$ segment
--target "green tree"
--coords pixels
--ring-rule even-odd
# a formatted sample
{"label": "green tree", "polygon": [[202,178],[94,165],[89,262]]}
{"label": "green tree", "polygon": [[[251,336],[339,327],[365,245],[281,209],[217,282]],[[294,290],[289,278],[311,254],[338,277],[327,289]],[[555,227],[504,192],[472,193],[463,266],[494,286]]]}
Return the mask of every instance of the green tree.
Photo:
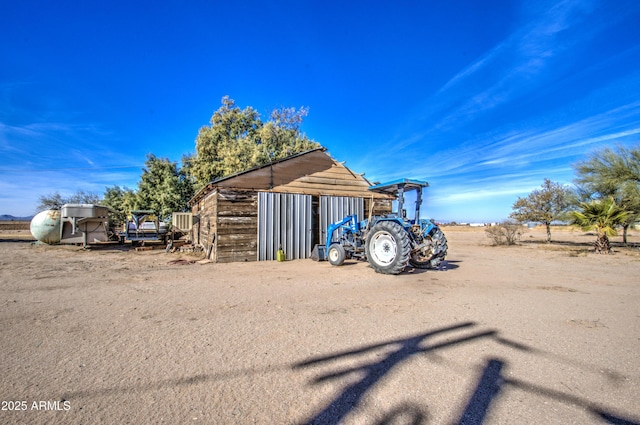
{"label": "green tree", "polygon": [[39,211],[54,209],[59,210],[65,204],[100,204],[102,198],[98,194],[91,192],[87,192],[80,190],[68,196],[63,196],[57,191],[53,193],[39,197],[39,202],[36,208]]}
{"label": "green tree", "polygon": [[259,130],[262,126],[258,112],[249,106],[243,110],[236,106],[234,101],[225,95],[222,99],[222,106],[214,112],[210,122],[212,126],[205,126],[200,129],[196,141],[196,157],[192,164],[192,171],[199,184],[203,185],[217,178],[237,172],[250,167]]}
{"label": "green tree", "polygon": [[114,230],[121,227],[126,221],[130,211],[136,208],[137,195],[133,190],[125,187],[123,188],[117,186],[107,187],[103,196],[103,200],[102,205],[106,206],[110,208],[109,221],[109,225],[110,229]]}
{"label": "green tree", "polygon": [[188,207],[188,201],[193,195],[193,186],[191,182],[184,172],[178,168],[177,164],[165,158],[158,158],[153,154],[148,154],[138,187],[136,199],[136,209],[149,209],[155,211],[160,220],[166,220],[171,216],[172,212],[186,211]]}
{"label": "green tree", "polygon": [[571,190],[561,184],[545,179],[540,189],[533,190],[526,198],[518,198],[512,207],[513,211],[510,215],[510,217],[520,222],[534,222],[546,225],[547,238],[547,242],[551,242],[551,233],[550,226],[553,221],[562,219],[568,210],[571,204]]}
{"label": "green tree", "polygon": [[626,148],[618,145],[615,149],[607,148],[593,152],[588,159],[577,163],[574,167],[577,175],[575,182],[580,190],[583,200],[613,198],[620,207],[629,212],[626,222],[622,223],[623,229],[623,243],[627,243],[628,228],[640,219],[640,145],[632,148]]}
{"label": "green tree", "polygon": [[319,144],[311,140],[301,131],[300,127],[304,119],[308,114],[308,108],[301,108],[297,110],[294,108],[281,108],[273,110],[269,121],[263,125],[259,132],[259,140],[255,150],[253,161],[254,166],[264,165],[272,161],[282,159],[293,154],[303,152],[318,147]]}
{"label": "green tree", "polygon": [[181,159],[182,165],[180,170],[188,179],[191,183],[194,188],[198,189],[200,188],[196,188],[197,182],[195,175],[195,170],[194,165],[197,160],[196,154],[192,153],[183,154]]}
{"label": "green tree", "polygon": [[241,109],[226,95],[222,100],[222,105],[213,115],[210,121],[211,125],[200,128],[196,141],[196,155],[186,158],[189,162],[188,173],[194,177],[199,188],[211,181],[238,172],[320,146],[308,138],[300,129],[303,119],[308,113],[308,109],[282,108],[273,110],[268,121],[264,124],[257,111],[251,107]]}
{"label": "green tree", "polygon": [[572,219],[571,223],[580,226],[583,230],[588,231],[594,230],[598,233],[594,246],[596,253],[610,253],[611,249],[609,237],[617,235],[616,227],[621,225],[627,221],[630,213],[623,208],[619,206],[613,198],[609,197],[603,199],[580,203],[580,209],[569,213]]}

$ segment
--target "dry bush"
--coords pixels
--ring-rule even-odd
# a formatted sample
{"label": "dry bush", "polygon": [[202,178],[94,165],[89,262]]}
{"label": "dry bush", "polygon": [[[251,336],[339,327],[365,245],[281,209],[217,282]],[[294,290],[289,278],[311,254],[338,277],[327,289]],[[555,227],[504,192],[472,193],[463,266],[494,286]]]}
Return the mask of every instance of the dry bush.
{"label": "dry bush", "polygon": [[503,222],[485,229],[486,236],[492,240],[494,245],[515,245],[520,240],[521,236],[525,233],[526,229],[523,225],[516,222],[508,221]]}

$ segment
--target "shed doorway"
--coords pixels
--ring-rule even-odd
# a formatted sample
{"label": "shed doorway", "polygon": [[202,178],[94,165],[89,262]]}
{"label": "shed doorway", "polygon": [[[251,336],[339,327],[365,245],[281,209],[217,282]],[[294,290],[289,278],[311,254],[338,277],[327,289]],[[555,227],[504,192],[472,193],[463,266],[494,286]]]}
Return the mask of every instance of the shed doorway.
{"label": "shed doorway", "polygon": [[338,221],[349,215],[357,214],[359,221],[364,219],[364,198],[332,196],[320,196],[319,229],[320,244],[324,245],[326,240],[328,225]]}
{"label": "shed doorway", "polygon": [[265,192],[258,192],[258,261],[275,260],[278,249],[282,247],[286,255],[286,260],[309,258],[311,253],[313,239],[312,228],[312,196],[308,195]]}
{"label": "shed doorway", "polygon": [[357,214],[360,221],[364,218],[364,199],[355,197],[323,196],[318,197],[309,195],[266,192],[258,192],[258,261],[276,260],[277,251],[281,247],[285,252],[287,260],[310,258],[314,244],[325,244],[328,225],[340,220],[348,215]]}

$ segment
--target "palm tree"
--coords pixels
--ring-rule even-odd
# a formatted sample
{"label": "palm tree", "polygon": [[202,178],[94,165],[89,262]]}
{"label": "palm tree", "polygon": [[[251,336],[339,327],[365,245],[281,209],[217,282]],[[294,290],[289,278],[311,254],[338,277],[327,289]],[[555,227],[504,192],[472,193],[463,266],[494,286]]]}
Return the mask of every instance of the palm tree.
{"label": "palm tree", "polygon": [[589,158],[574,165],[577,175],[576,184],[586,199],[593,198],[602,198],[610,196],[614,197],[618,205],[631,212],[623,226],[623,243],[627,245],[627,235],[629,227],[640,220],[640,143],[636,146],[628,148],[620,145],[615,148],[606,148],[592,153]]}
{"label": "palm tree", "polygon": [[597,238],[594,244],[595,252],[601,254],[607,254],[611,253],[611,249],[609,236],[617,236],[616,228],[627,221],[632,212],[628,211],[617,205],[614,199],[611,197],[589,202],[580,202],[580,211],[571,211],[570,215],[572,219],[571,224],[578,225],[585,231],[595,230],[597,233]]}

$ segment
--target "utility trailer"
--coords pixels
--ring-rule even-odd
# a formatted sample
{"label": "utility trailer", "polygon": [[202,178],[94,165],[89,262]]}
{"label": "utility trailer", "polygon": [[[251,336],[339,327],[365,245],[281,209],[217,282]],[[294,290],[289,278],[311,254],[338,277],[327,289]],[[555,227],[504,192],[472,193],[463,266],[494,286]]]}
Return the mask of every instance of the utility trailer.
{"label": "utility trailer", "polygon": [[108,207],[92,204],[66,204],[61,207],[60,216],[60,243],[67,244],[81,244],[85,247],[89,244],[107,242],[108,240],[107,228],[108,218]]}
{"label": "utility trailer", "polygon": [[166,244],[167,236],[167,229],[166,224],[158,221],[154,211],[150,210],[135,210],[131,212],[131,219],[126,222],[124,231],[118,233],[120,244],[126,241],[130,241],[134,247],[144,241],[161,241]]}

